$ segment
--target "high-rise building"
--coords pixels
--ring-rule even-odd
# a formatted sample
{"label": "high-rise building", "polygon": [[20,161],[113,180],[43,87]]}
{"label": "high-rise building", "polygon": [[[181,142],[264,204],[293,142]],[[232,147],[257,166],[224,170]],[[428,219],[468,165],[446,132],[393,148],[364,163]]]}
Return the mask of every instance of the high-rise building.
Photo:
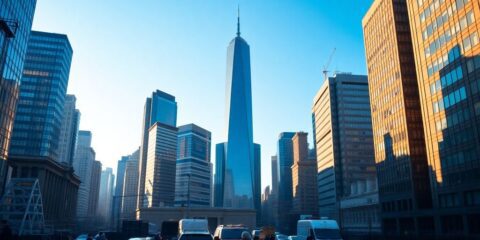
{"label": "high-rise building", "polygon": [[480,237],[480,113],[480,2],[476,0],[435,0],[431,1],[406,1],[408,9],[416,70],[423,123],[425,138],[433,206],[435,210],[435,228],[437,236],[447,236],[451,238],[460,238],[468,236]]}
{"label": "high-rise building", "polygon": [[309,152],[307,138],[308,133],[302,132],[297,132],[292,139],[293,151],[292,179],[292,212],[299,215],[308,215],[317,216],[318,214],[317,173],[317,162],[307,156]]}
{"label": "high-rise building", "polygon": [[384,234],[409,235],[416,232],[420,229],[427,231],[433,230],[434,220],[428,210],[432,205],[424,132],[421,109],[407,9],[407,0],[375,0],[363,19],[363,26],[367,65],[372,119],[375,159],[377,171],[379,196],[382,212],[382,226]]}
{"label": "high-rise building", "polygon": [[58,156],[59,162],[65,163],[70,166],[72,166],[73,162],[76,145],[78,134],[80,119],[80,111],[76,107],[76,99],[75,95],[67,95],[65,101],[64,108],[64,112],[61,129],[60,135],[59,146],[59,158]]}
{"label": "high-rise building", "polygon": [[103,220],[107,228],[110,226],[112,208],[112,204],[114,191],[114,184],[115,176],[113,172],[112,168],[107,168],[101,172],[100,189],[99,193],[98,210],[97,209],[98,214]]}
{"label": "high-rise building", "polygon": [[78,219],[82,221],[88,217],[88,211],[90,199],[90,196],[92,192],[90,188],[92,184],[92,174],[94,166],[95,158],[95,152],[91,146],[92,136],[91,131],[80,130],[78,133],[78,142],[74,159],[73,166],[76,175],[80,178],[81,182],[78,192],[77,215]]}
{"label": "high-rise building", "polygon": [[11,0],[5,0],[0,2],[0,92],[0,195],[2,195],[7,175],[8,164],[6,164],[16,109],[25,58],[27,49],[27,45],[30,33],[36,5],[36,0],[19,1]]}
{"label": "high-rise building", "polygon": [[272,180],[272,186],[270,190],[272,193],[273,194],[278,194],[279,185],[279,169],[278,162],[276,154],[275,156],[271,156],[271,171],[272,177],[271,182]]}
{"label": "high-rise building", "polygon": [[124,196],[123,192],[123,188],[125,172],[126,165],[129,158],[129,156],[122,156],[120,160],[118,160],[117,167],[115,186],[114,194],[113,198],[112,207],[112,221],[113,223],[116,227],[118,230],[120,226],[120,222],[122,206]]}
{"label": "high-rise building", "polygon": [[255,163],[255,149],[253,141],[252,110],[251,78],[249,45],[240,35],[240,26],[238,21],[237,35],[229,44],[227,52],[227,68],[226,91],[227,136],[226,155],[224,170],[223,208],[240,208],[253,209],[258,206],[255,198],[261,194],[261,190],[255,188],[255,176],[257,163]]}
{"label": "high-rise building", "polygon": [[267,222],[272,226],[278,226],[278,206],[279,176],[279,169],[278,162],[276,154],[275,156],[271,156],[271,162],[272,186],[270,190],[269,199],[269,205],[268,203],[269,209],[269,215],[267,216],[263,216],[264,221],[262,222]]}
{"label": "high-rise building", "polygon": [[97,216],[98,204],[98,199],[100,191],[100,180],[102,172],[102,163],[99,161],[94,161],[92,166],[92,170],[90,184],[90,191],[89,195],[88,202],[87,216],[91,217],[95,217]]}
{"label": "high-rise building", "polygon": [[211,207],[212,164],[210,161],[211,145],[211,133],[208,131],[194,124],[189,124],[178,127],[178,136],[176,170],[175,193],[175,206],[202,207]]}
{"label": "high-rise building", "polygon": [[123,189],[122,205],[121,217],[122,219],[133,220],[137,217],[136,216],[137,202],[136,204],[138,189],[138,164],[140,153],[140,148],[134,152],[130,155],[126,163],[125,170]]}
{"label": "high-rise building", "polygon": [[174,206],[175,187],[176,164],[177,150],[177,133],[178,129],[176,127],[159,122],[155,122],[149,130],[149,146],[147,158],[147,162],[145,180],[145,193],[147,202],[146,207],[155,207]]}
{"label": "high-rise building", "polygon": [[312,111],[315,119],[314,131],[315,135],[315,143],[317,158],[317,167],[319,215],[328,217],[340,221],[339,211],[340,209],[339,202],[341,198],[351,195],[352,186],[356,185],[358,181],[366,182],[368,180],[374,182],[376,178],[372,134],[372,130],[368,84],[367,76],[346,74],[338,74],[325,80],[314,99]]}
{"label": "high-rise building", "polygon": [[216,163],[215,164],[214,187],[214,192],[213,203],[214,207],[223,207],[223,200],[225,188],[225,177],[224,179],[225,171],[225,166],[227,146],[227,143],[218,143],[220,144],[216,144],[216,149],[215,153],[216,155],[215,159]]}
{"label": "high-rise building", "polygon": [[10,148],[9,156],[22,157],[48,157],[58,162],[58,151],[65,99],[73,51],[69,41],[66,35],[60,34],[32,31],[29,38],[26,58],[24,66],[22,81],[17,109]]}
{"label": "high-rise building", "polygon": [[139,169],[139,181],[137,203],[137,207],[139,208],[145,204],[145,178],[147,162],[149,135],[149,129],[154,123],[159,122],[171,126],[176,127],[177,113],[177,104],[175,100],[175,97],[159,90],[152,93],[152,97],[147,98],[144,109],[141,144],[140,148]]}
{"label": "high-rise building", "polygon": [[288,234],[293,233],[295,227],[289,217],[292,205],[292,176],[291,167],[293,163],[293,152],[292,139],[295,134],[294,132],[284,132],[280,133],[277,145],[277,152],[278,186],[278,206],[277,210],[279,219],[278,220],[278,226],[280,231]]}

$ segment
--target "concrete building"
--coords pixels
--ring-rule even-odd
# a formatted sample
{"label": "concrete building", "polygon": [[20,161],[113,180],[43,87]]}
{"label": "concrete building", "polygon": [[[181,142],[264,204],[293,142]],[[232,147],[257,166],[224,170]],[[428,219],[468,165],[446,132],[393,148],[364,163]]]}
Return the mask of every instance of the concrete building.
{"label": "concrete building", "polygon": [[76,226],[76,217],[77,201],[80,179],[74,173],[72,168],[45,157],[27,157],[17,158],[13,157],[8,159],[12,167],[12,178],[38,178],[42,195],[43,209],[45,224],[55,229],[62,229],[68,231],[73,231]]}
{"label": "concrete building", "polygon": [[76,99],[75,95],[67,95],[65,101],[64,108],[64,112],[61,129],[60,135],[59,146],[59,161],[67,164],[71,166],[73,165],[74,156],[76,148],[80,121],[80,111],[76,107]]}
{"label": "concrete building", "polygon": [[480,101],[480,31],[480,2],[473,0],[455,0],[445,1],[436,0],[432,1],[406,1],[411,33],[422,116],[432,195],[432,199],[435,215],[434,225],[436,236],[446,236],[450,238],[475,237],[480,238],[480,177]]}
{"label": "concrete building", "polygon": [[340,221],[339,204],[340,200],[351,195],[351,187],[358,181],[375,180],[375,169],[373,153],[372,128],[367,76],[346,74],[341,73],[325,80],[314,99],[313,106],[315,141],[317,160],[317,170],[319,202],[319,215],[328,217]]}
{"label": "concrete building", "polygon": [[78,136],[78,142],[73,164],[73,168],[76,175],[80,178],[81,182],[78,192],[77,217],[79,221],[84,221],[88,219],[88,208],[90,199],[92,179],[92,172],[95,159],[95,152],[91,146],[92,136],[91,131],[80,130]]}
{"label": "concrete building", "polygon": [[308,150],[307,133],[303,132],[297,132],[292,139],[293,153],[292,178],[292,213],[299,215],[307,215],[318,216],[318,204],[317,181],[317,163],[308,157]]}
{"label": "concrete building", "polygon": [[113,172],[112,168],[107,168],[101,172],[100,188],[99,195],[98,208],[97,212],[99,217],[104,221],[105,228],[109,228],[111,225],[112,205],[114,190],[114,184],[115,176]]}
{"label": "concrete building", "polygon": [[151,97],[147,98],[145,102],[142,129],[142,136],[140,149],[139,168],[139,178],[137,204],[138,209],[146,204],[145,187],[146,178],[145,177],[146,173],[149,137],[149,130],[154,123],[159,122],[171,126],[176,127],[177,113],[177,104],[175,100],[175,97],[159,90],[156,90]]}
{"label": "concrete building", "polygon": [[178,129],[176,127],[164,124],[160,122],[155,122],[149,130],[149,137],[147,161],[145,180],[146,207],[157,207],[174,206],[175,186],[176,162],[177,154],[177,133]]}
{"label": "concrete building", "polygon": [[123,189],[122,205],[121,219],[134,220],[136,216],[137,202],[136,204],[138,189],[138,164],[140,153],[140,148],[139,148],[129,156],[129,158],[126,163],[125,170]]}
{"label": "concrete building", "polygon": [[366,53],[374,142],[375,160],[377,169],[379,196],[382,212],[382,230],[385,235],[397,235],[406,238],[416,235],[430,234],[433,230],[434,222],[431,209],[432,203],[424,134],[423,119],[418,88],[407,8],[407,0],[376,0],[372,5],[362,20]]}
{"label": "concrete building", "polygon": [[101,175],[102,169],[102,165],[100,161],[94,161],[92,167],[90,186],[89,200],[88,205],[87,215],[91,218],[93,218],[97,216],[98,205],[99,197]]}
{"label": "concrete building", "polygon": [[175,206],[204,207],[211,207],[212,179],[212,163],[210,162],[211,144],[211,133],[208,131],[194,124],[189,124],[178,127],[178,132],[176,169],[175,192]]}
{"label": "concrete building", "polygon": [[351,195],[340,200],[340,204],[341,224],[343,236],[346,237],[364,239],[370,237],[376,237],[381,236],[382,232],[381,225],[381,211],[379,201],[379,197],[375,182],[368,181],[370,182],[358,182],[357,186]]}
{"label": "concrete building", "polygon": [[[19,96],[20,84],[22,76],[27,48],[28,41],[31,30],[36,4],[36,0],[29,0],[27,1],[4,1],[0,2],[0,23],[1,27],[0,32],[0,67],[0,195],[3,195],[3,189],[6,183],[8,170],[7,159],[13,127],[17,104]],[[18,29],[19,24],[22,27]]]}

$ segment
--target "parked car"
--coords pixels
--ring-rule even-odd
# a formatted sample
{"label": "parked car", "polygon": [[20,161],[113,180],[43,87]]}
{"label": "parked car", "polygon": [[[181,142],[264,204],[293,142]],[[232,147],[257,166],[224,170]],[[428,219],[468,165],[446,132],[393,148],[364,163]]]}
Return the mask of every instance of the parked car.
{"label": "parked car", "polygon": [[292,236],[288,236],[288,240],[297,240],[298,239],[296,235],[290,235]]}
{"label": "parked car", "polygon": [[214,235],[214,240],[227,240],[225,239],[232,240],[240,240],[241,238],[242,233],[245,231],[249,232],[247,227],[246,227],[242,225],[219,225],[216,229]]}
{"label": "parked car", "polygon": [[213,238],[208,229],[208,221],[205,219],[183,219],[179,221],[179,231],[178,229],[179,235],[179,240],[213,240]]}
{"label": "parked car", "polygon": [[175,240],[178,238],[179,222],[177,221],[163,221],[162,224],[160,235],[162,240]]}
{"label": "parked car", "polygon": [[324,218],[320,220],[299,220],[297,223],[297,240],[321,240],[325,239],[336,240],[343,240],[340,233],[340,229],[337,222],[335,220],[331,220]]}
{"label": "parked car", "polygon": [[88,234],[82,234],[78,236],[74,239],[77,240],[86,240],[88,238]]}

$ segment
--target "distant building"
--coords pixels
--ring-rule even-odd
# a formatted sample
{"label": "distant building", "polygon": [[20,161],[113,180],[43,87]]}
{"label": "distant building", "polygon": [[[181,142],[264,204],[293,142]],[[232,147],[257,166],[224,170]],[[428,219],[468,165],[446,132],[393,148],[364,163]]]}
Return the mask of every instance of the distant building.
{"label": "distant building", "polygon": [[87,216],[92,217],[92,218],[97,216],[98,205],[99,197],[100,183],[101,177],[102,165],[100,161],[94,161],[92,167],[90,186],[89,201],[88,205]]}
{"label": "distant building", "polygon": [[294,233],[295,227],[289,216],[291,212],[292,204],[292,176],[291,167],[293,163],[293,146],[292,139],[295,134],[294,132],[283,132],[280,133],[277,145],[277,153],[278,175],[278,227],[280,231],[287,234]]}
{"label": "distant building", "polygon": [[147,98],[145,103],[144,110],[142,130],[142,136],[140,149],[139,168],[139,176],[137,204],[137,209],[145,205],[145,184],[146,180],[145,175],[146,173],[149,137],[149,129],[154,123],[159,122],[171,126],[176,127],[177,115],[177,104],[175,100],[175,97],[159,90],[156,90],[151,97]]}
{"label": "distant building", "polygon": [[64,106],[73,51],[69,41],[66,35],[32,31],[29,38],[27,53],[23,72],[22,83],[20,87],[20,92],[9,155],[17,158],[22,157],[47,157],[56,161],[59,161],[58,151],[63,115]]}
{"label": "distant building", "polygon": [[160,122],[155,122],[149,130],[149,146],[147,158],[147,162],[145,180],[146,207],[157,207],[174,206],[175,186],[176,162],[177,152],[177,128],[173,126],[164,124]]}
{"label": "distant building", "polygon": [[291,168],[292,170],[292,213],[299,215],[307,215],[318,216],[318,204],[317,181],[317,163],[308,157],[308,150],[307,133],[303,132],[297,132],[292,139],[293,151],[293,156],[294,162]]}
{"label": "distant building", "polygon": [[138,183],[138,164],[140,153],[140,148],[139,148],[130,155],[126,163],[125,170],[123,189],[122,205],[121,218],[122,219],[132,220],[136,219],[136,212],[137,206],[136,199],[137,201]]}
{"label": "distant building", "polygon": [[61,129],[60,135],[59,146],[59,162],[63,162],[70,166],[74,165],[73,164],[74,156],[76,148],[79,127],[80,121],[80,111],[76,107],[76,99],[75,95],[67,95],[65,101],[64,108],[64,112]]}
{"label": "distant building", "polygon": [[211,144],[211,133],[208,131],[194,124],[189,124],[178,127],[178,137],[176,168],[175,195],[175,206],[204,207],[211,207],[212,179],[212,163],[210,162]]}
{"label": "distant building", "polygon": [[225,189],[224,184],[225,186],[225,166],[227,146],[227,143],[218,143],[220,144],[216,144],[216,152],[215,150],[216,155],[215,159],[216,159],[215,169],[214,182],[214,198],[213,196],[214,203],[214,207],[223,207],[223,198]]}
{"label": "distant building", "polygon": [[319,215],[335,219],[340,222],[340,207],[339,203],[342,198],[350,196],[352,187],[359,181],[376,181],[373,146],[369,96],[367,76],[346,74],[337,74],[325,80],[314,99],[313,112],[315,119],[314,125],[316,154],[317,154],[317,164],[319,203]]}
{"label": "distant building", "polygon": [[114,184],[115,176],[113,172],[112,168],[107,168],[101,172],[100,188],[98,206],[98,211],[97,209],[98,215],[103,219],[106,228],[110,227],[110,221],[112,209],[112,205],[114,190]]}
{"label": "distant building", "polygon": [[78,142],[73,164],[73,167],[76,175],[80,178],[81,182],[78,193],[77,216],[81,222],[88,218],[88,211],[90,199],[90,194],[94,195],[90,188],[92,185],[92,174],[94,166],[95,158],[95,152],[91,146],[92,136],[91,131],[80,130],[78,136]]}

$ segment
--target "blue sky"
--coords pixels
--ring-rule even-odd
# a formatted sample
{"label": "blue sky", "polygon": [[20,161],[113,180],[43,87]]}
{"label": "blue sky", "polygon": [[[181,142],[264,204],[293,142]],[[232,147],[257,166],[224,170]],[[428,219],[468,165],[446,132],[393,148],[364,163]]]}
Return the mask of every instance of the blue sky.
{"label": "blue sky", "polygon": [[212,163],[215,159],[214,145],[225,140],[225,96],[226,50],[229,41],[235,36],[237,5],[240,5],[242,37],[249,43],[251,52],[254,140],[262,145],[262,185],[266,186],[271,183],[270,156],[276,154],[276,141],[281,131],[308,131],[311,144],[311,110],[313,97],[323,81],[322,70],[333,48],[337,48],[329,69],[366,75],[361,19],[373,0],[311,0],[307,1],[287,0],[241,1],[219,0],[177,0],[173,1],[145,0],[136,1],[126,0],[38,0],[33,29],[67,34],[74,50],[68,93],[77,95],[77,106],[82,113],[80,128],[93,131],[93,145],[98,159],[106,166],[116,168],[116,162],[121,156],[131,154],[140,144],[142,115],[145,98],[156,88],[176,96],[178,104],[178,125],[194,123],[212,131]]}

